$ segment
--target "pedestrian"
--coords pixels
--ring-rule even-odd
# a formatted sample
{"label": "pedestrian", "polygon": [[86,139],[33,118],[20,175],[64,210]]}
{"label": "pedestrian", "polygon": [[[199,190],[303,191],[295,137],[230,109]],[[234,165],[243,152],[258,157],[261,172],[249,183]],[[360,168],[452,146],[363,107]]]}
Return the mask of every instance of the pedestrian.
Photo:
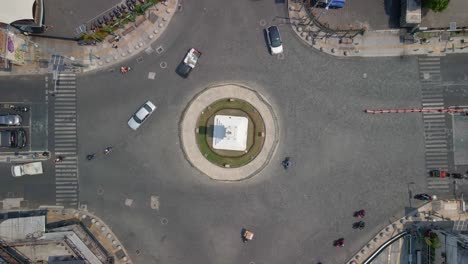
{"label": "pedestrian", "polygon": [[119,47],[114,43],[112,46],[112,48],[117,49]]}
{"label": "pedestrian", "polygon": [[121,36],[117,35],[114,40],[115,42],[119,42],[120,38],[120,37]]}

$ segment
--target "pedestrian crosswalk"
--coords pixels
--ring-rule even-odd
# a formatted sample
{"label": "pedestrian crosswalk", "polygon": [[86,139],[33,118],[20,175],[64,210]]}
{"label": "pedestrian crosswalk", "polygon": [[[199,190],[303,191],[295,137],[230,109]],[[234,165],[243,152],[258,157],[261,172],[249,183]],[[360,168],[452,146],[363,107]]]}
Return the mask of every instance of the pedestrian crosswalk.
{"label": "pedestrian crosswalk", "polygon": [[426,56],[428,57],[419,57],[418,60],[419,68],[420,80],[423,82],[437,82],[441,81],[441,64],[440,57],[430,57]]}
{"label": "pedestrian crosswalk", "polygon": [[63,161],[56,164],[55,169],[56,193],[56,204],[68,207],[77,207],[79,198],[78,173],[77,142],[77,117],[76,86],[76,74],[72,73],[59,73],[56,86],[54,108],[54,136],[55,156],[60,156],[64,157]]}
{"label": "pedestrian crosswalk", "polygon": [[[444,170],[448,170],[448,156],[449,146],[448,142],[446,113],[423,113],[423,118],[425,138],[425,158],[427,173],[428,176],[430,171],[435,169]],[[418,57],[420,77],[422,85],[422,109],[444,109],[444,98],[443,89],[441,83],[440,57]],[[433,192],[436,191],[444,193],[449,192],[450,188],[450,181],[445,178],[428,178],[428,189]]]}

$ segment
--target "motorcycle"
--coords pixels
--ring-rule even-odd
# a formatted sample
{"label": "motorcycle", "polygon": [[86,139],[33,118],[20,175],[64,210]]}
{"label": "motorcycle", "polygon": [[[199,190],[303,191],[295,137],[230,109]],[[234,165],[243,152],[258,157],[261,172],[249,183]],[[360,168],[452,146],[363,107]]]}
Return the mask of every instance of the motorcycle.
{"label": "motorcycle", "polygon": [[132,69],[129,67],[124,66],[120,68],[120,72],[123,74],[129,73],[128,72]]}
{"label": "motorcycle", "polygon": [[28,112],[29,110],[30,109],[26,106],[20,106],[10,105],[10,109],[17,112]]}
{"label": "motorcycle", "polygon": [[63,161],[63,157],[61,156],[57,156],[59,157],[56,157],[54,161],[57,163],[62,162]]}
{"label": "motorcycle", "polygon": [[364,210],[358,210],[360,211],[356,211],[354,214],[354,217],[357,218],[362,218],[366,215],[366,211]]}
{"label": "motorcycle", "polygon": [[91,154],[88,154],[86,157],[88,161],[90,161],[94,159],[95,157],[95,153]]}
{"label": "motorcycle", "polygon": [[357,229],[361,230],[365,228],[365,222],[361,221],[357,222],[353,224],[353,229]]}
{"label": "motorcycle", "polygon": [[344,247],[344,238],[340,238],[340,239],[334,241],[333,245],[336,247]]}
{"label": "motorcycle", "polygon": [[104,154],[107,155],[112,151],[112,147],[108,147],[104,149]]}
{"label": "motorcycle", "polygon": [[284,169],[288,169],[292,164],[290,157],[286,157],[282,162],[282,165]]}

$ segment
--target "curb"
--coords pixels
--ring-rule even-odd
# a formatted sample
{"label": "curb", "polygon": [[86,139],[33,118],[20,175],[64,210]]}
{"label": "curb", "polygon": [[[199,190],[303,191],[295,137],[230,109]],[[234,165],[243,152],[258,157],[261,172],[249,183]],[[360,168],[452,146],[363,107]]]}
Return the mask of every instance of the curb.
{"label": "curb", "polygon": [[[101,219],[95,215],[87,211],[86,207],[83,207],[83,210],[71,209],[66,209],[61,206],[40,206],[39,209],[46,209],[51,213],[62,216],[63,217],[74,218],[82,222],[85,218],[90,218],[91,224],[87,229],[93,234],[101,245],[108,250],[110,254],[115,255],[118,251],[122,250],[125,255],[121,259],[117,259],[115,263],[120,263],[131,264],[135,262],[132,262],[128,253],[121,242],[113,232],[109,226]],[[105,241],[102,239],[97,239],[97,238],[103,236],[106,238],[111,245],[110,251],[105,245]]]}
{"label": "curb", "polygon": [[[144,16],[148,17],[150,12],[154,13],[157,17],[153,24],[149,19],[145,19],[142,23],[138,25],[134,31],[124,36],[122,32],[131,26],[135,28],[135,22],[129,23],[125,28],[116,30],[116,34],[121,35],[121,40],[119,43],[122,47],[117,51],[113,48],[107,38],[95,46],[79,46],[75,43],[78,47],[72,47],[72,51],[67,53],[57,52],[55,54],[62,54],[63,57],[71,59],[66,61],[66,64],[72,67],[76,73],[87,73],[106,69],[141,54],[141,52],[150,48],[153,43],[155,43],[167,28],[175,13],[182,10],[180,0],[167,0],[167,3],[159,2],[146,11]],[[33,64],[23,65],[13,65],[13,70],[8,72],[0,72],[0,76],[10,76],[37,75],[48,74],[52,72],[52,64],[45,68],[40,68],[37,61]],[[38,53],[43,55],[44,60],[50,61],[51,52],[46,48],[48,44],[43,44],[37,39]],[[28,41],[32,42],[28,36]]]}
{"label": "curb", "polygon": [[[414,55],[444,56],[448,53],[468,53],[468,36],[462,37],[453,37],[446,41],[442,41],[439,37],[433,37],[426,40],[433,44],[415,43],[407,44],[401,41],[400,29],[391,29],[367,31],[362,35],[356,35],[352,37],[340,38],[336,37],[329,37],[325,34],[319,39],[311,34],[312,31],[318,29],[315,25],[307,25],[303,22],[312,22],[310,16],[305,10],[298,11],[297,3],[293,3],[293,0],[288,0],[287,5],[289,20],[295,22],[291,22],[291,26],[295,34],[308,46],[330,55],[337,57],[384,57]],[[369,43],[372,45],[366,45],[362,43]]]}
{"label": "curb", "polygon": [[[181,115],[179,122],[179,139],[181,143],[181,147],[185,158],[191,166],[212,180],[228,182],[237,182],[248,179],[256,175],[268,165],[277,148],[279,140],[279,129],[278,120],[269,102],[258,92],[250,88],[240,84],[226,83],[214,85],[205,88],[191,98]],[[195,139],[195,134],[192,135],[193,129],[184,127],[187,118],[191,113],[192,108],[196,102],[205,93],[212,89],[218,89],[224,87],[229,88],[229,86],[234,86],[238,89],[244,89],[248,92],[250,97],[254,97],[261,102],[261,106],[257,103],[252,103],[252,99],[236,97],[240,92],[234,92],[234,95],[228,95],[224,94],[215,98],[208,99],[212,102],[224,99],[233,98],[238,98],[249,103],[259,111],[265,122],[265,127],[271,126],[273,131],[271,134],[267,132],[267,136],[273,137],[270,143],[265,142],[259,154],[255,157],[253,161],[239,168],[221,168],[205,159],[199,150]],[[260,158],[263,160],[261,164],[258,164]],[[265,121],[271,118],[271,122]],[[219,178],[218,174],[224,176]]]}

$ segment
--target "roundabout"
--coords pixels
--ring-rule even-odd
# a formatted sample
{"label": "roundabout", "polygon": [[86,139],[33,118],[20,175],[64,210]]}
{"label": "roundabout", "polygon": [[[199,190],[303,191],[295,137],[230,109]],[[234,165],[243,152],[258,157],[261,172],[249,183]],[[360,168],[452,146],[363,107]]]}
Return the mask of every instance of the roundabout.
{"label": "roundabout", "polygon": [[[237,84],[226,84],[207,88],[198,94],[192,99],[182,115],[180,126],[181,145],[186,158],[191,165],[212,179],[223,181],[238,181],[252,177],[266,166],[274,153],[278,143],[279,133],[277,120],[271,106],[258,92]],[[225,125],[221,124],[234,118],[245,120],[245,125],[239,124]],[[246,141],[241,143],[242,147],[237,150],[232,150],[236,141]],[[233,146],[221,147],[222,142]],[[220,146],[216,150],[216,140]],[[241,131],[241,126],[245,127],[245,131]],[[224,117],[229,119],[221,121]]]}
{"label": "roundabout", "polygon": [[[134,263],[331,263],[342,264],[374,235],[372,231],[407,204],[407,181],[422,183],[416,176],[423,169],[413,164],[423,164],[422,122],[419,116],[373,116],[362,114],[365,108],[400,105],[413,106],[420,104],[417,60],[412,58],[342,59],[327,56],[305,47],[288,25],[279,25],[284,43],[284,59],[279,59],[269,54],[259,21],[264,20],[266,27],[277,23],[273,18],[286,16],[286,6],[265,1],[200,1],[183,1],[183,11],[175,15],[167,31],[152,48],[164,47],[163,53],[141,54],[142,60],[129,59],[125,64],[134,69],[125,76],[107,71],[80,76],[77,81],[79,156],[80,201],[110,225],[127,248]],[[209,161],[201,152],[196,138],[201,114],[209,106],[230,98],[250,104],[260,113],[266,128],[261,152],[244,166],[227,168]],[[174,73],[185,52],[193,46],[205,53],[187,80]],[[149,99],[158,108],[136,132],[127,128],[127,121],[137,107]],[[353,211],[363,207],[369,212],[365,230],[357,232],[351,225]],[[115,147],[111,155],[89,162],[85,160],[86,154],[103,149],[106,145]],[[241,240],[242,227],[255,233],[253,240],[245,244]],[[342,249],[333,248],[332,241],[343,236],[349,243]],[[293,164],[286,172],[280,164],[284,157],[291,157]],[[243,114],[222,111],[208,114],[214,119],[215,115],[239,116]],[[158,197],[159,205],[157,209],[150,208],[151,197]],[[240,96],[237,89],[227,88],[224,84],[233,84],[248,94]],[[148,79],[148,72],[156,72],[155,79]],[[127,199],[133,200],[131,207],[124,204]],[[271,113],[270,122],[263,112]],[[204,136],[208,145],[213,140]],[[162,62],[168,63],[166,68],[161,67]],[[248,116],[248,124],[255,118]]]}

